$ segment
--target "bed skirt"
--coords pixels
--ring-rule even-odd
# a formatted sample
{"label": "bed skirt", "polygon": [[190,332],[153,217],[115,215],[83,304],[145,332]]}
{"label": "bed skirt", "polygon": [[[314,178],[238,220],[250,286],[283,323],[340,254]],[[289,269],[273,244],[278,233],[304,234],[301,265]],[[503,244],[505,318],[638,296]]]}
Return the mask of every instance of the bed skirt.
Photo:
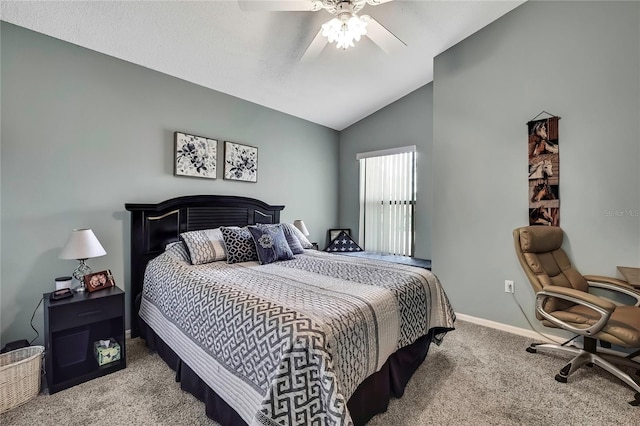
{"label": "bed skirt", "polygon": [[[386,411],[391,397],[400,398],[403,394],[407,383],[426,357],[433,335],[438,330],[431,330],[429,334],[422,337],[412,344],[397,351],[390,356],[380,370],[367,378],[356,390],[349,400],[347,406],[353,421],[355,425],[364,425],[375,415]],[[176,381],[180,383],[181,389],[193,395],[205,404],[205,412],[208,417],[225,426],[246,426],[244,420],[219,396],[190,369],[178,356],[144,321],[140,319],[140,334],[149,348],[157,353],[176,373]]]}

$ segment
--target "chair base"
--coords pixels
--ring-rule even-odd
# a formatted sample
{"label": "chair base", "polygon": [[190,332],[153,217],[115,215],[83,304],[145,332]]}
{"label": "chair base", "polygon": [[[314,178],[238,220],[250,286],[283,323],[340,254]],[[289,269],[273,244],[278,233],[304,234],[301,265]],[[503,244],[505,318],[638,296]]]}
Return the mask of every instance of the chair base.
{"label": "chair base", "polygon": [[526,350],[531,353],[536,353],[540,350],[556,353],[573,355],[573,357],[560,371],[555,377],[556,380],[563,383],[567,382],[569,376],[582,367],[586,365],[591,366],[595,365],[614,375],[621,380],[635,391],[634,400],[628,403],[634,406],[640,406],[640,384],[628,374],[618,368],[614,364],[622,365],[628,367],[635,368],[637,372],[640,371],[640,363],[636,362],[629,358],[625,358],[608,353],[607,348],[597,348],[585,339],[585,345],[586,349],[579,348],[574,346],[564,346],[557,344],[540,344],[532,343]]}

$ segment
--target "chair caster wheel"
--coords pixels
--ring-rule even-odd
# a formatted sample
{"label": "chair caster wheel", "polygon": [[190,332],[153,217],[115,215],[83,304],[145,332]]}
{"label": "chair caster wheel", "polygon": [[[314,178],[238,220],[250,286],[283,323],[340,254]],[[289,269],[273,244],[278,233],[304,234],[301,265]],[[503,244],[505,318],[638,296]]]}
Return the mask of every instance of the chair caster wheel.
{"label": "chair caster wheel", "polygon": [[563,376],[559,374],[558,373],[555,377],[555,380],[562,383],[567,383],[567,377]]}
{"label": "chair caster wheel", "polygon": [[537,353],[537,350],[533,347],[527,347],[526,350],[527,352],[532,353]]}
{"label": "chair caster wheel", "polygon": [[636,393],[634,396],[635,398],[634,400],[629,402],[630,405],[635,406],[640,406],[640,393]]}

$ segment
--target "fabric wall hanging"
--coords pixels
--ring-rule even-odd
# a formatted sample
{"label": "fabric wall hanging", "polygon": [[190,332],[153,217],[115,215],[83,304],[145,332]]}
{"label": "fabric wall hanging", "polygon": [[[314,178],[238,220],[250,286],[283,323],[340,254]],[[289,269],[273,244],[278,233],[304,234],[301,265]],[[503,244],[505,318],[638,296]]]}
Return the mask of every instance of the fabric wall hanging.
{"label": "fabric wall hanging", "polygon": [[528,166],[529,225],[559,226],[560,214],[559,209],[560,205],[559,192],[559,148],[558,139],[559,131],[558,126],[560,117],[554,116],[543,119],[536,119],[543,114],[552,115],[544,111],[527,123],[528,131]]}

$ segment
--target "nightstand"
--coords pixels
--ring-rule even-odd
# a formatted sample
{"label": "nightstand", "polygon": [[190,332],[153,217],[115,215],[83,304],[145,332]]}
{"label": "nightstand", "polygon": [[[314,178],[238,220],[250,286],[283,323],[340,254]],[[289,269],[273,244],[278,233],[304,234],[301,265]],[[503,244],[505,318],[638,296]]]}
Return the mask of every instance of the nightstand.
{"label": "nightstand", "polygon": [[[45,362],[47,385],[51,394],[87,381],[126,368],[125,330],[124,313],[125,308],[124,297],[125,293],[117,287],[91,292],[75,293],[73,297],[59,300],[49,300],[49,293],[44,294]],[[120,346],[120,360],[100,366],[94,355],[94,342],[113,338]]]}

